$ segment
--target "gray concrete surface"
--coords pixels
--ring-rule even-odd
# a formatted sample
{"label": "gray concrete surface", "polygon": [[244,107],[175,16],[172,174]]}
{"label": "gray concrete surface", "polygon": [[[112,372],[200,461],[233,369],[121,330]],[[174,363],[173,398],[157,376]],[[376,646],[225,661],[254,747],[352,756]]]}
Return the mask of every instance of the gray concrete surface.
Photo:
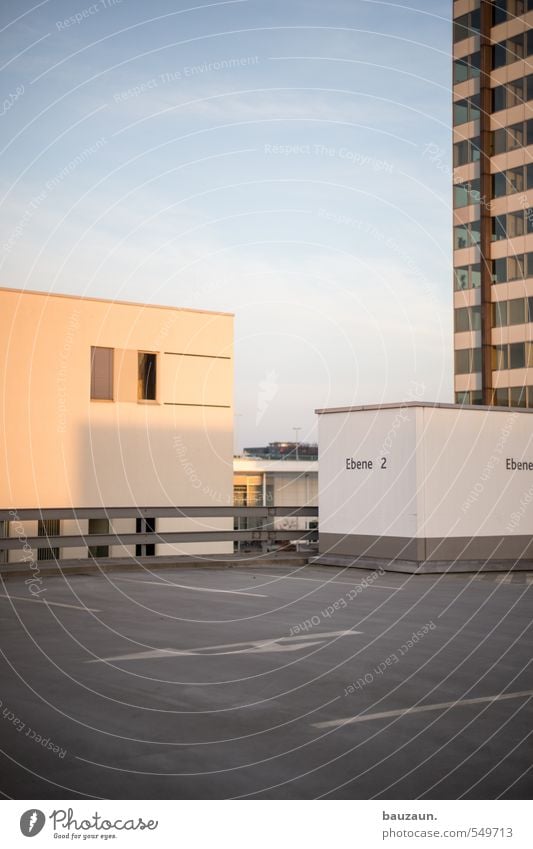
{"label": "gray concrete surface", "polygon": [[1,681],[0,705],[1,790],[5,797],[21,799],[74,798],[425,798],[528,798],[531,794],[531,574],[414,576],[315,567],[271,566],[207,569],[154,567],[150,571],[42,577],[41,582],[24,583],[37,575],[13,577],[0,587]]}

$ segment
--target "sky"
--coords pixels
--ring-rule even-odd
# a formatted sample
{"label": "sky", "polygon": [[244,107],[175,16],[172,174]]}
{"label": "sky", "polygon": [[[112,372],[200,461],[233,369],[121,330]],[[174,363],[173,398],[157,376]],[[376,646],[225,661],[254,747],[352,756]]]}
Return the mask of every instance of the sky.
{"label": "sky", "polygon": [[0,286],[232,312],[235,316],[235,448],[289,439],[316,441],[316,408],[409,400],[452,401],[451,162],[451,1],[381,2],[377,0],[238,0],[194,4],[192,0],[68,0],[1,0],[0,13],[2,88],[0,95]]}

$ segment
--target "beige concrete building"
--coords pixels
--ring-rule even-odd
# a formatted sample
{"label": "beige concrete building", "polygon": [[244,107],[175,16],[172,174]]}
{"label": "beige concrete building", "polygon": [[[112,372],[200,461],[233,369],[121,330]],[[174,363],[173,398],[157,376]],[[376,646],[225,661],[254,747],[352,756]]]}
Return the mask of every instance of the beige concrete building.
{"label": "beige concrete building", "polygon": [[[2,411],[0,438],[0,507],[4,509],[121,506],[200,506],[232,503],[233,387],[233,317],[227,314],[0,288],[0,376]],[[205,542],[201,543],[127,547],[129,554],[216,552],[233,551],[232,542]],[[156,530],[232,528],[231,519],[156,519]],[[61,533],[107,532],[108,522],[103,520],[61,522]],[[152,529],[149,519],[117,519],[111,523],[113,531],[132,532]],[[25,523],[27,537],[58,530],[36,522]],[[65,549],[61,556],[87,556],[87,549]],[[9,559],[20,559],[20,551],[12,550]],[[116,545],[109,554],[125,553]],[[2,535],[14,534],[6,526]]]}
{"label": "beige concrete building", "polygon": [[455,401],[461,403],[526,407],[533,406],[533,0],[456,0],[453,5],[454,25],[453,63],[454,247],[455,371]]}

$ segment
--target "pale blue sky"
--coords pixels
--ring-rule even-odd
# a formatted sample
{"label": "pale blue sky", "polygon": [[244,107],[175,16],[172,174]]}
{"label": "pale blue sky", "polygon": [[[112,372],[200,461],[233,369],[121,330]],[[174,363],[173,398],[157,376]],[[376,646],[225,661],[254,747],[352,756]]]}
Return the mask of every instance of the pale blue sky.
{"label": "pale blue sky", "polygon": [[[2,85],[0,113],[1,285],[236,312],[236,422],[238,447],[292,437],[296,425],[303,440],[316,438],[314,408],[405,399],[452,401],[450,0],[415,4],[366,0],[245,0],[221,3],[121,0],[87,2],[3,0],[0,10]],[[428,158],[427,145],[442,153]]]}

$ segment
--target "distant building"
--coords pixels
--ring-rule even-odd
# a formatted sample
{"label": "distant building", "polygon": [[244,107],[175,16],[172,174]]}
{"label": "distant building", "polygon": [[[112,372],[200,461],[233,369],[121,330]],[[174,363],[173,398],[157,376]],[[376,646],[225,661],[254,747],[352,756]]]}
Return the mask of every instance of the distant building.
{"label": "distant building", "polygon": [[533,0],[457,0],[453,4],[453,126],[455,401],[462,404],[533,407],[533,70]]}
{"label": "distant building", "polygon": [[[291,507],[318,506],[318,460],[294,459],[279,460],[262,459],[245,456],[234,458],[234,506],[260,506]],[[295,517],[290,516],[273,518],[271,529],[301,531],[317,528],[317,520],[306,517]],[[264,520],[253,518],[236,518],[234,527],[239,530],[249,530],[263,524]],[[239,544],[248,548],[263,548],[266,544],[259,542],[255,543]],[[273,543],[275,547],[287,544],[281,541]]]}
{"label": "distant building", "polygon": [[[14,521],[1,523],[0,536],[21,535],[15,512],[23,508],[69,508],[199,506],[232,504],[233,384],[233,317],[227,314],[0,288],[0,380],[2,387],[2,427],[0,431],[0,509],[13,511]],[[198,530],[231,529],[232,519],[121,518],[111,519],[25,521],[24,534],[29,537],[63,534]],[[101,547],[91,552],[98,556],[126,554],[220,553],[234,550],[232,542],[202,542]],[[63,557],[88,557],[87,547],[55,551]],[[23,559],[22,545],[9,551],[10,562]],[[43,546],[38,556],[51,556],[50,549]]]}
{"label": "distant building", "polygon": [[313,443],[287,442],[272,442],[268,446],[244,448],[243,453],[245,457],[252,457],[267,460],[285,460],[314,461],[318,460],[318,445]]}

